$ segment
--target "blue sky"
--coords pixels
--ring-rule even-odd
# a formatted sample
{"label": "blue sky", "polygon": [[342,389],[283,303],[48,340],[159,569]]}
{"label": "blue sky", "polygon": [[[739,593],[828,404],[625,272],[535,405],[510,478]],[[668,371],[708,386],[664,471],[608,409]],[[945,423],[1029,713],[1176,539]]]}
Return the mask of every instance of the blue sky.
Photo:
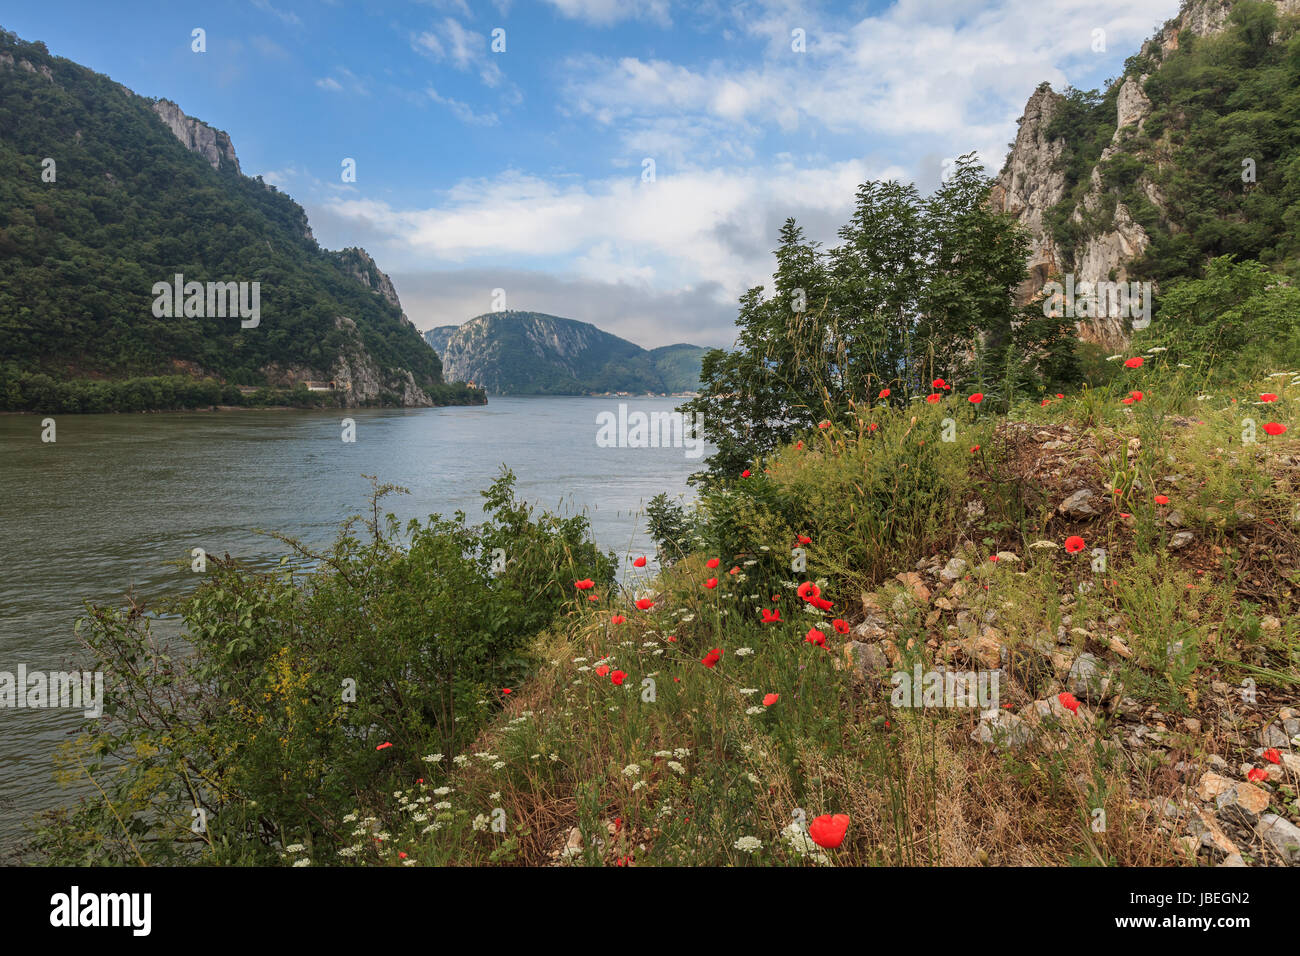
{"label": "blue sky", "polygon": [[[505,289],[507,305],[587,320],[648,347],[679,341],[729,345],[739,292],[768,280],[778,225],[791,214],[826,243],[848,216],[856,184],[870,178],[900,178],[932,190],[946,159],[974,149],[996,173],[1029,95],[1040,81],[1098,88],[1178,6],[1177,0],[913,0],[828,3],[770,0],[537,0],[382,2],[332,0],[224,0],[220,2],[0,2],[0,25],[109,76],[143,95],[172,98],[188,113],[230,133],[244,172],[274,182],[306,208],[318,241],[330,248],[362,244],[393,278],[406,311],[420,328],[459,323],[490,308],[493,289]],[[343,158],[356,159],[356,183],[341,181]],[[191,30],[206,30],[206,53],[191,51]],[[504,52],[491,49],[495,29],[504,30]],[[654,161],[654,182],[642,181],[647,159]],[[805,50],[793,50],[795,29],[803,31]]]}

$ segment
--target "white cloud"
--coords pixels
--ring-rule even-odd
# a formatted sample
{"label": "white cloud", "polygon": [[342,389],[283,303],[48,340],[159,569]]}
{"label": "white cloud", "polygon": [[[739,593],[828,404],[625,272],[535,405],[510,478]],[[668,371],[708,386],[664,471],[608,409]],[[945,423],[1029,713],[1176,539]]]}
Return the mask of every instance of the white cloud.
{"label": "white cloud", "polygon": [[477,113],[468,104],[449,97],[442,96],[434,88],[430,87],[425,91],[429,99],[436,103],[448,107],[457,118],[470,125],[493,126],[499,124],[499,119],[495,113]]}
{"label": "white cloud", "polygon": [[412,37],[412,48],[438,62],[447,62],[456,69],[462,71],[476,70],[485,85],[492,88],[502,85],[506,78],[490,52],[487,36],[465,28],[454,18],[448,17],[433,30],[423,32]]}
{"label": "white cloud", "polygon": [[664,26],[671,25],[668,0],[546,0],[565,17],[584,21],[599,26],[607,26],[628,19],[650,20]]}

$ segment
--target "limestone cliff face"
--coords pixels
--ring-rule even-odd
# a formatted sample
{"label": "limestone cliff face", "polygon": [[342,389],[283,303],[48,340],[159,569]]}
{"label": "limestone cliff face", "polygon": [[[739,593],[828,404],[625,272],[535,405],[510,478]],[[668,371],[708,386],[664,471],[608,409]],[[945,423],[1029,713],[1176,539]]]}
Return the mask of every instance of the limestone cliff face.
{"label": "limestone cliff face", "polygon": [[229,135],[185,114],[175,102],[164,99],[153,102],[154,110],[177,138],[186,148],[203,156],[214,169],[233,168],[236,173],[241,172],[234,148]]}
{"label": "limestone cliff face", "polygon": [[[341,251],[338,256],[345,269],[361,284],[370,289],[391,304],[401,310],[400,300],[389,276],[381,270],[365,249],[358,247],[349,247]],[[411,324],[403,311],[402,318]]]}
{"label": "limestone cliff face", "polygon": [[1042,83],[1031,97],[1020,120],[1016,140],[1005,167],[993,187],[989,201],[995,210],[1013,214],[1029,232],[1031,245],[1028,262],[1030,277],[1020,291],[1025,301],[1047,281],[1048,276],[1061,270],[1054,242],[1044,223],[1044,214],[1065,196],[1065,174],[1058,166],[1064,149],[1063,140],[1049,141],[1045,132],[1065,97],[1052,91],[1050,84]]}
{"label": "limestone cliff face", "polygon": [[[1087,187],[1068,215],[1082,238],[1069,253],[1058,248],[1045,220],[1046,212],[1065,198],[1067,187],[1062,161],[1067,139],[1049,140],[1045,133],[1065,99],[1044,82],[1031,95],[1020,121],[1016,140],[990,194],[992,208],[1013,214],[1029,233],[1031,245],[1028,261],[1029,278],[1019,291],[1020,302],[1033,301],[1051,275],[1073,273],[1076,284],[1130,280],[1130,267],[1147,249],[1152,239],[1103,180],[1101,169],[1119,153],[1132,151],[1132,138],[1141,131],[1153,107],[1145,89],[1148,74],[1124,76],[1117,94],[1114,134],[1087,177]],[[1180,12],[1143,46],[1143,54],[1158,65],[1166,54],[1178,48],[1179,37],[1214,34],[1223,31],[1235,0],[1185,0]],[[1114,349],[1128,340],[1127,321],[1119,315],[1080,320],[1079,338]],[[1156,184],[1144,172],[1136,184],[1172,232],[1180,227],[1165,218],[1166,204]],[[1300,0],[1272,0],[1281,15],[1300,12]]]}

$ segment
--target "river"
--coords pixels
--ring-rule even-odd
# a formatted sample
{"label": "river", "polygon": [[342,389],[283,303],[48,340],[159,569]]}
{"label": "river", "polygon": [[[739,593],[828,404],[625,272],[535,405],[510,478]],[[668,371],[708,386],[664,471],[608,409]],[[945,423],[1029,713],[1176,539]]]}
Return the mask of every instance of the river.
{"label": "river", "polygon": [[[129,590],[147,599],[183,592],[197,581],[188,566],[193,547],[258,562],[272,562],[287,549],[254,529],[277,530],[316,545],[329,543],[340,520],[362,511],[370,486],[363,473],[410,489],[410,496],[389,497],[385,507],[403,519],[464,510],[470,523],[482,520],[482,491],[506,464],[516,472],[518,495],[551,510],[586,513],[601,549],[616,551],[626,568],[628,556],[654,551],[644,532],[644,505],[660,491],[692,497],[686,478],[704,465],[682,448],[600,447],[596,418],[603,413],[672,411],[679,399],[637,398],[493,398],[486,406],[425,409],[329,411],[252,410],[134,415],[56,415],[55,442],[42,442],[42,415],[0,415],[0,671],[62,670],[77,666],[73,625],[85,601],[115,602]],[[53,750],[80,725],[79,710],[0,708],[0,859],[11,850],[33,814],[78,795],[53,780]],[[355,442],[343,442],[343,418],[355,421]]]}

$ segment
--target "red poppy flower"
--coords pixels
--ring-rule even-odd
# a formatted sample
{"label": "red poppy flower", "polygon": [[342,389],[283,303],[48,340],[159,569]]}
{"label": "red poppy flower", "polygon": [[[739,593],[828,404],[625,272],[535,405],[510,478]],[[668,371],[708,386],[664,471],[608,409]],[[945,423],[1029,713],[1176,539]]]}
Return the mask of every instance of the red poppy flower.
{"label": "red poppy flower", "polygon": [[710,569],[716,569],[720,564],[720,558],[711,558],[706,561],[706,567]]}
{"label": "red poppy flower", "polygon": [[779,695],[775,693],[768,693],[763,699],[763,705],[766,707],[771,707],[779,701]]}
{"label": "red poppy flower", "polygon": [[1130,392],[1130,395],[1134,400],[1139,402],[1143,400],[1144,394],[1142,391],[1135,390]]}
{"label": "red poppy flower", "polygon": [[503,688],[502,691],[503,694],[508,695],[512,693],[512,690],[509,688]]}
{"label": "red poppy flower", "polygon": [[1050,403],[1050,399],[1044,398],[1040,403],[1040,407],[1047,407]]}
{"label": "red poppy flower", "polygon": [[763,623],[779,623],[781,620],[779,609],[774,610],[762,607],[761,612]]}
{"label": "red poppy flower", "polygon": [[1121,400],[1121,404],[1128,405],[1132,405],[1135,401],[1133,397],[1129,396]]}
{"label": "red poppy flower", "polygon": [[1056,398],[1061,399],[1065,398],[1064,397],[1063,393],[1057,393]]}
{"label": "red poppy flower", "polygon": [[728,571],[728,575],[734,575],[739,574],[741,570],[739,566],[733,566],[733,568]]}
{"label": "red poppy flower", "polygon": [[640,610],[647,610],[653,607],[654,603],[653,599],[646,598],[636,600],[636,607]]}
{"label": "red poppy flower", "polygon": [[626,622],[626,617],[622,615],[614,614],[611,619],[611,624],[617,625]]}
{"label": "red poppy flower", "polygon": [[716,589],[719,580],[715,577],[707,579],[703,586],[707,589]]}
{"label": "red poppy flower", "polygon": [[868,432],[875,432],[878,428],[878,423],[871,423],[868,427]]}
{"label": "red poppy flower", "polygon": [[646,566],[647,560],[646,556],[640,556],[633,561],[633,566],[638,568]]}
{"label": "red poppy flower", "polygon": [[611,682],[616,686],[621,686],[624,682],[627,676],[626,672],[619,670],[615,670],[610,675]]}
{"label": "red poppy flower", "polygon": [[1280,754],[1278,750],[1274,748],[1270,748],[1262,752],[1262,757],[1273,764],[1280,764]]}
{"label": "red poppy flower", "polygon": [[949,387],[943,378],[938,378],[931,382],[933,388],[940,389]]}
{"label": "red poppy flower", "polygon": [[673,643],[678,642],[678,638],[675,636],[668,636],[665,641]]}
{"label": "red poppy flower", "polygon": [[817,597],[812,599],[808,602],[818,609],[824,611],[830,610],[833,606],[833,603],[821,597]]}
{"label": "red poppy flower", "polygon": [[398,853],[399,859],[406,859],[407,857],[407,853],[403,851],[402,851]]}
{"label": "red poppy flower", "polygon": [[577,590],[588,590],[594,587],[594,582],[590,579],[585,579],[583,580],[576,581],[574,585]]}
{"label": "red poppy flower", "polygon": [[377,751],[392,747],[391,742],[384,742],[379,745],[376,748]]}
{"label": "red poppy flower", "polygon": [[1066,551],[1070,553],[1077,553],[1083,550],[1086,546],[1083,538],[1076,535],[1067,537],[1065,541],[1064,546]]}
{"label": "red poppy flower", "polygon": [[968,401],[973,404],[977,404],[981,403],[984,397],[983,393],[974,393],[969,397]]}
{"label": "red poppy flower", "polygon": [[1077,715],[1079,705],[1079,701],[1071,694],[1067,692],[1059,695],[1058,699],[1062,706]]}
{"label": "red poppy flower", "polygon": [[813,842],[826,849],[834,849],[839,847],[843,841],[851,818],[845,814],[834,815],[823,815],[816,818],[809,825],[809,835]]}
{"label": "red poppy flower", "polygon": [[1264,393],[1260,395],[1260,402],[1269,403],[1277,401],[1278,396],[1273,393]]}
{"label": "red poppy flower", "polygon": [[1129,368],[1140,368],[1144,363],[1144,358],[1140,356],[1127,359],[1124,364]]}
{"label": "red poppy flower", "polygon": [[809,545],[812,543],[812,539],[808,536],[804,535],[798,535],[797,541],[801,544],[805,544]]}
{"label": "red poppy flower", "polygon": [[891,394],[891,390],[887,388],[880,390],[878,397],[880,399],[888,398]]}
{"label": "red poppy flower", "polygon": [[588,596],[588,602],[599,602],[599,596],[594,594]]}
{"label": "red poppy flower", "polygon": [[810,601],[815,598],[819,597],[821,592],[818,586],[812,582],[803,582],[797,590],[798,596],[806,601]]}
{"label": "red poppy flower", "polygon": [[803,448],[803,444],[802,440],[799,440],[796,444],[796,446],[795,446],[797,450],[802,450]]}
{"label": "red poppy flower", "polygon": [[980,450],[981,445],[977,444],[970,448],[970,453],[974,453]]}
{"label": "red poppy flower", "polygon": [[823,430],[829,428],[830,424],[829,420],[824,420],[818,423],[818,428]]}
{"label": "red poppy flower", "polygon": [[722,655],[722,651],[716,648],[709,651],[707,655],[702,659],[702,663],[708,668],[712,669],[719,661]]}
{"label": "red poppy flower", "polygon": [[999,560],[999,556],[996,554],[992,554],[989,559],[992,562],[996,562]]}
{"label": "red poppy flower", "polygon": [[1272,436],[1277,436],[1287,432],[1287,426],[1273,422],[1264,424],[1263,429],[1266,433]]}
{"label": "red poppy flower", "polygon": [[850,628],[848,622],[842,619],[835,619],[832,623],[836,632],[842,634],[847,634]]}
{"label": "red poppy flower", "polygon": [[819,630],[812,628],[807,633],[804,641],[821,647],[825,647],[825,634]]}
{"label": "red poppy flower", "polygon": [[1267,772],[1260,768],[1252,768],[1247,775],[1247,780],[1253,783],[1267,779]]}
{"label": "red poppy flower", "polygon": [[603,678],[609,674],[611,667],[606,664],[596,666],[595,671],[596,675]]}
{"label": "red poppy flower", "polygon": [[1168,504],[1170,499],[1164,495],[1156,495],[1154,498],[1155,503],[1162,505]]}
{"label": "red poppy flower", "polygon": [[742,470],[741,477],[743,478],[747,478],[751,476],[751,473],[749,469]]}
{"label": "red poppy flower", "polygon": [[927,403],[932,403],[930,404],[938,403],[941,399],[941,395],[934,393],[927,396],[926,399]]}

